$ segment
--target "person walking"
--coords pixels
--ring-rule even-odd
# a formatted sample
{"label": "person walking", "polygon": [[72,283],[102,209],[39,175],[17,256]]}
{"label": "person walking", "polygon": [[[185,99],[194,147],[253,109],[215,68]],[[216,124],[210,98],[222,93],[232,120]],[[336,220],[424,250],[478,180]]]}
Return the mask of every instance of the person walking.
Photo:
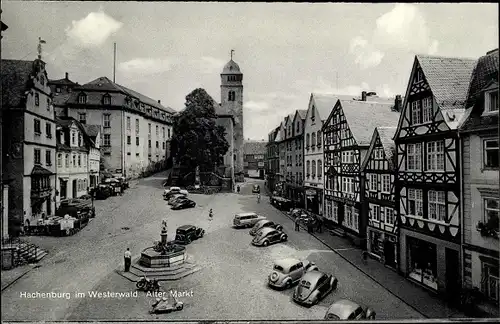
{"label": "person walking", "polygon": [[314,230],[313,223],[313,219],[309,218],[307,221],[307,229],[308,233],[313,233],[313,228]]}
{"label": "person walking", "polygon": [[298,231],[299,233],[300,229],[300,217],[296,217],[294,221],[295,223],[295,231]]}
{"label": "person walking", "polygon": [[318,233],[322,233],[323,229],[322,231],[323,227],[323,223],[321,219],[317,218],[316,220],[317,224],[315,225],[317,225],[316,230]]}
{"label": "person walking", "polygon": [[237,192],[239,195],[240,191],[240,187],[241,186],[237,185]]}
{"label": "person walking", "polygon": [[124,254],[124,262],[125,272],[129,272],[131,264],[131,253],[129,248],[128,247]]}
{"label": "person walking", "polygon": [[260,203],[261,197],[260,193],[258,193],[257,198],[257,202]]}
{"label": "person walking", "polygon": [[212,221],[213,219],[213,211],[214,210],[210,209],[209,214],[209,221]]}
{"label": "person walking", "polygon": [[364,264],[367,264],[368,260],[369,252],[368,254],[368,250],[367,252],[366,250],[362,252],[362,259]]}

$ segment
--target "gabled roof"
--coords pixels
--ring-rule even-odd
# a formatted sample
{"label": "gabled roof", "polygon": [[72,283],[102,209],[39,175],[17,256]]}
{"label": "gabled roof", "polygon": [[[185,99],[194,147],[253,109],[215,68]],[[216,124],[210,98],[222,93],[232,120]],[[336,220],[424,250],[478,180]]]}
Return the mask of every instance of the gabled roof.
{"label": "gabled roof", "polygon": [[365,169],[369,161],[371,155],[374,149],[378,138],[380,141],[382,146],[387,160],[389,165],[389,170],[392,171],[396,170],[396,159],[397,157],[395,144],[393,140],[394,135],[398,127],[376,127],[373,133],[369,149],[363,162],[362,167],[363,171]]}
{"label": "gabled roof", "polygon": [[330,95],[311,93],[311,100],[313,100],[314,105],[318,112],[321,120],[323,121],[327,120],[336,103],[339,99],[346,100],[350,100],[354,99],[353,96],[345,95],[333,95],[335,94]]}
{"label": "gabled roof", "polygon": [[35,165],[32,170],[31,175],[53,175],[54,173],[44,168],[39,165]]}
{"label": "gabled roof", "polygon": [[393,104],[351,100],[339,100],[338,104],[342,110],[346,119],[351,132],[358,145],[370,145],[372,134],[375,127],[390,127],[398,124],[400,113],[392,110]]}
{"label": "gabled roof", "polygon": [[302,120],[304,120],[306,118],[307,110],[297,110],[297,113]]}
{"label": "gabled roof", "polygon": [[93,137],[97,137],[101,131],[101,126],[99,125],[94,125],[82,124],[83,127],[88,136]]}
{"label": "gabled roof", "polygon": [[9,107],[20,107],[26,92],[30,86],[30,78],[34,73],[34,61],[12,60],[1,60],[1,66],[0,73],[2,81],[2,106]]}
{"label": "gabled roof", "polygon": [[52,101],[54,106],[64,106],[70,98],[71,97],[71,93],[66,93],[68,94],[62,94],[56,95],[54,96]]}
{"label": "gabled roof", "polygon": [[286,122],[286,124],[289,124],[290,122],[294,123],[293,122],[294,117],[297,112],[296,110],[294,113],[289,115],[285,118]]}
{"label": "gabled roof", "polygon": [[[86,125],[84,125],[74,118],[72,117],[68,117],[56,116],[55,119],[55,124],[65,129],[67,129],[73,124],[75,124],[80,130],[86,140],[91,142],[91,144],[94,144],[91,138],[93,136],[88,133],[87,132]],[[91,127],[94,131],[95,127],[99,127],[99,131],[100,130],[100,126],[94,125],[87,125],[89,126],[93,126]]]}
{"label": "gabled roof", "polygon": [[63,85],[78,86],[78,83],[76,83],[66,78],[62,78],[64,79],[50,80],[48,81],[49,85]]}
{"label": "gabled roof", "polygon": [[263,141],[245,141],[244,146],[244,155],[264,155],[266,152],[266,148],[267,142]]}

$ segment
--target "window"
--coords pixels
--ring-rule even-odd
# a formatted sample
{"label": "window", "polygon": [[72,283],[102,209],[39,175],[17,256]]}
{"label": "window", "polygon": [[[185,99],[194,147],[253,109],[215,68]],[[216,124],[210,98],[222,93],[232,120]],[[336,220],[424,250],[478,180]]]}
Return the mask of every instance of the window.
{"label": "window", "polygon": [[498,93],[497,91],[491,91],[493,92],[489,92],[485,93],[486,98],[485,103],[485,111],[488,112],[498,111],[499,110]]}
{"label": "window", "polygon": [[311,136],[312,134],[311,139],[311,147],[313,147],[314,148],[316,144],[316,133],[312,133]]}
{"label": "window", "polygon": [[47,111],[50,111],[51,105],[51,103],[49,98],[48,97],[46,101],[47,103]]}
{"label": "window", "polygon": [[323,171],[322,168],[322,162],[323,161],[319,160],[317,162],[317,174],[319,180],[320,178],[321,180]]}
{"label": "window", "polygon": [[310,134],[307,134],[306,137],[306,149],[309,149],[310,145]]}
{"label": "window", "polygon": [[73,159],[72,163],[73,162],[72,166],[75,167],[76,167],[77,163],[76,165],[76,155],[74,154],[72,154],[72,161]]}
{"label": "window", "polygon": [[332,219],[336,222],[338,222],[338,204],[335,202],[333,202],[332,205]]}
{"label": "window", "polygon": [[127,117],[126,122],[126,126],[127,130],[130,130],[131,128],[131,118],[129,117]]}
{"label": "window", "polygon": [[103,114],[103,127],[108,128],[112,127],[110,125],[110,114]]}
{"label": "window", "polygon": [[370,174],[369,177],[369,190],[375,192],[377,191],[378,184],[377,183],[377,174]]}
{"label": "window", "polygon": [[139,137],[136,137],[136,146],[139,146]]}
{"label": "window", "polygon": [[63,167],[62,158],[62,154],[60,153],[58,153],[57,158],[57,166],[58,168],[62,168]]}
{"label": "window", "polygon": [[228,94],[228,101],[235,101],[235,92],[233,91],[229,91]]}
{"label": "window", "polygon": [[73,131],[71,131],[71,145],[75,146],[76,144],[76,133]]}
{"label": "window", "polygon": [[296,132],[299,133],[300,131],[300,122],[297,122],[296,127]]}
{"label": "window", "polygon": [[306,177],[309,178],[310,176],[310,161],[307,161],[306,164]]}
{"label": "window", "polygon": [[422,190],[420,189],[408,189],[408,205],[407,203],[408,209],[408,215],[418,217],[423,217],[423,209]]}
{"label": "window", "polygon": [[162,142],[162,149],[165,150],[165,142]]}
{"label": "window", "polygon": [[56,93],[61,93],[61,88],[60,87],[56,87]]}
{"label": "window", "polygon": [[86,124],[86,113],[80,113],[78,114],[79,118],[80,119],[78,119],[80,123],[85,124]]}
{"label": "window", "polygon": [[34,149],[34,164],[37,165],[41,165],[41,150],[39,149]]}
{"label": "window", "polygon": [[499,143],[498,139],[495,139],[491,140],[484,140],[484,167],[487,168],[498,168],[499,166]]}
{"label": "window", "polygon": [[148,123],[148,134],[151,135],[151,123]]}
{"label": "window", "polygon": [[159,134],[159,127],[160,126],[156,125],[156,136],[160,135]]}
{"label": "window", "polygon": [[421,143],[416,143],[418,144],[408,144],[408,151],[407,153],[408,157],[408,170],[413,171],[420,171],[421,169]]}
{"label": "window", "polygon": [[427,171],[444,171],[444,141],[436,141],[432,142],[427,142]]}
{"label": "window", "polygon": [[168,129],[168,136],[169,140],[171,136],[171,131],[172,130]]}
{"label": "window", "polygon": [[138,153],[136,153],[136,157],[139,157],[141,155]]}
{"label": "window", "polygon": [[131,145],[131,137],[129,134],[127,137],[127,145]]}
{"label": "window", "polygon": [[483,218],[485,224],[489,223],[490,224],[496,224],[496,228],[498,228],[498,223],[500,211],[499,204],[499,199],[497,198],[485,198],[484,201],[484,214]]}
{"label": "window", "polygon": [[148,140],[148,148],[151,148],[151,140]]}
{"label": "window", "polygon": [[391,176],[389,175],[382,175],[382,192],[385,193],[390,193],[390,184]]}
{"label": "window", "polygon": [[499,301],[499,269],[498,264],[491,264],[484,262],[482,264],[482,270],[481,291],[490,299],[494,301]]}
{"label": "window", "polygon": [[392,208],[386,207],[385,210],[385,217],[386,215],[385,223],[389,225],[394,225],[395,221],[394,210]]}
{"label": "window", "polygon": [[139,119],[135,119],[135,130],[136,134],[139,134]]}
{"label": "window", "polygon": [[423,74],[421,70],[418,70],[417,72],[415,81],[418,82],[423,81]]}
{"label": "window", "polygon": [[104,134],[103,141],[103,146],[109,146],[107,147],[111,146],[110,140],[110,136],[112,135],[108,134]]}
{"label": "window", "polygon": [[376,221],[380,221],[380,206],[378,205],[374,205],[373,208],[372,219]]}
{"label": "window", "polygon": [[70,164],[70,158],[69,154],[65,154],[65,167],[68,168],[69,168]]}
{"label": "window", "polygon": [[81,159],[81,154],[78,154],[78,167],[81,167],[82,163],[80,162],[82,162]]}
{"label": "window", "polygon": [[78,103],[81,104],[86,104],[87,98],[88,97],[84,94],[80,94],[78,97]]}
{"label": "window", "polygon": [[45,161],[47,166],[51,166],[52,165],[51,152],[50,150],[46,150],[46,161]]}
{"label": "window", "polygon": [[317,147],[320,148],[322,143],[321,138],[321,134],[319,130],[317,133]]}
{"label": "window", "polygon": [[159,148],[159,143],[160,142],[156,141],[156,148]]}
{"label": "window", "polygon": [[51,126],[52,126],[50,122],[47,122],[46,125],[46,137],[48,138],[52,138],[52,130]]}
{"label": "window", "polygon": [[107,94],[103,96],[103,104],[106,105],[110,105],[111,103],[111,96]]}
{"label": "window", "polygon": [[422,123],[421,114],[421,101],[418,100],[416,101],[411,102],[411,120],[412,124],[420,124]]}
{"label": "window", "polygon": [[41,134],[41,121],[38,119],[34,119],[34,133],[37,135]]}
{"label": "window", "polygon": [[446,219],[446,210],[445,191],[428,191],[428,197],[429,201],[428,204],[429,208],[428,212],[429,214],[428,216],[430,220],[445,221]]}
{"label": "window", "polygon": [[162,136],[164,140],[165,138],[165,127],[162,127]]}
{"label": "window", "polygon": [[423,123],[432,122],[433,118],[433,114],[432,97],[427,97],[422,100],[423,119]]}
{"label": "window", "polygon": [[311,170],[312,178],[315,178],[316,174],[316,161],[314,160],[313,159],[312,164]]}
{"label": "window", "polygon": [[35,93],[35,106],[39,106],[39,94],[37,93]]}

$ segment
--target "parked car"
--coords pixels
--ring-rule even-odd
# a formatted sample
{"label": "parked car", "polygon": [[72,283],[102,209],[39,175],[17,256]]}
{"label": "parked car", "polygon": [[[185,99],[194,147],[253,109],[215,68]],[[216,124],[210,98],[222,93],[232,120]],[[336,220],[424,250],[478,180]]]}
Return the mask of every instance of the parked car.
{"label": "parked car", "polygon": [[272,228],[266,227],[264,227],[259,230],[256,235],[253,239],[251,243],[256,246],[268,246],[268,245],[280,242],[284,242],[288,240],[287,234],[281,231]]}
{"label": "parked car", "polygon": [[291,200],[286,199],[282,197],[273,197],[271,200],[271,204],[277,208],[281,210],[288,210],[291,208],[293,204]]}
{"label": "parked car", "polygon": [[172,195],[177,194],[183,194],[186,196],[188,195],[188,191],[187,190],[183,190],[179,187],[172,187],[168,189],[165,189],[163,195],[164,199],[168,200]]}
{"label": "parked car", "polygon": [[175,241],[178,243],[184,244],[188,244],[195,240],[204,236],[205,232],[206,231],[201,228],[197,227],[193,225],[184,225],[177,228],[176,233]]}
{"label": "parked car", "polygon": [[253,184],[252,193],[260,193],[260,185],[255,184],[254,186]]}
{"label": "parked car", "polygon": [[113,192],[113,188],[109,185],[105,184],[100,184],[96,187],[95,192],[95,198],[98,199],[106,199],[111,196]]}
{"label": "parked car", "polygon": [[294,208],[296,209],[290,209],[290,211],[286,213],[294,218],[296,218],[300,216],[304,216],[307,215],[304,210],[303,210],[299,208]]}
{"label": "parked car", "polygon": [[272,221],[265,219],[257,222],[252,228],[249,233],[251,234],[249,235],[255,236],[256,234],[261,228],[266,227],[273,228],[279,230],[283,230],[283,226]]}
{"label": "parked car", "polygon": [[318,268],[315,263],[305,260],[302,261],[297,259],[289,258],[279,260],[274,263],[273,270],[268,277],[268,282],[269,286],[276,288],[291,288],[293,284],[298,283],[300,279],[306,272],[311,271],[318,271]]}
{"label": "parked car", "polygon": [[172,205],[183,200],[188,199],[185,195],[181,194],[176,194],[172,196],[171,196],[169,200],[168,201],[168,205]]}
{"label": "parked car", "polygon": [[121,185],[123,190],[128,189],[129,187],[129,182],[127,178],[123,177],[118,177],[116,178],[120,183]]}
{"label": "parked car", "polygon": [[246,213],[240,213],[235,215],[233,221],[233,226],[237,228],[244,227],[253,227],[258,221],[266,219],[264,216],[259,215],[254,212],[248,212]]}
{"label": "parked car", "polygon": [[375,320],[376,312],[370,308],[364,308],[358,304],[349,300],[343,299],[333,303],[328,309],[325,315],[324,320],[360,320],[364,319]]}
{"label": "parked car", "polygon": [[196,203],[193,201],[189,199],[186,199],[179,201],[172,205],[171,209],[173,210],[177,210],[189,208],[192,208],[196,206]]}
{"label": "parked car", "polygon": [[333,276],[333,275],[325,273],[321,271],[309,271],[311,272],[306,272],[300,280],[299,285],[295,289],[293,296],[293,300],[297,303],[302,305],[311,306],[316,304],[322,299],[337,288],[338,284],[338,279]]}

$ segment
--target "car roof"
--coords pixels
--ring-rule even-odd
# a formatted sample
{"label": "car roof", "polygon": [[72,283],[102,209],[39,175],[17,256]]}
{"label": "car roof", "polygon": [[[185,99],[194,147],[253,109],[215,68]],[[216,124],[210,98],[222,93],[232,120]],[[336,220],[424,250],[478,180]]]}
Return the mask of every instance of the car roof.
{"label": "car roof", "polygon": [[336,315],[341,319],[347,319],[360,305],[352,301],[346,299],[342,299],[335,302],[329,307],[327,313],[331,313]]}
{"label": "car roof", "polygon": [[274,264],[283,268],[283,269],[287,269],[296,264],[302,261],[292,258],[286,258],[284,259],[276,260]]}
{"label": "car roof", "polygon": [[183,225],[181,226],[176,229],[185,230],[190,229],[196,227],[193,225]]}
{"label": "car roof", "polygon": [[172,186],[174,187],[170,187],[170,190],[180,190],[180,187],[178,187]]}
{"label": "car roof", "polygon": [[306,272],[304,276],[303,276],[301,280],[303,280],[311,282],[312,285],[314,283],[318,280],[324,275],[326,274],[320,271],[309,271],[311,272]]}
{"label": "car roof", "polygon": [[263,225],[270,221],[266,219],[261,219],[263,220],[259,220],[256,224],[257,225]]}
{"label": "car roof", "polygon": [[257,213],[253,212],[248,212],[244,213],[239,213],[235,215],[237,216],[250,216],[257,215]]}
{"label": "car roof", "polygon": [[277,231],[273,228],[268,227],[264,227],[259,231],[261,235],[266,235],[271,232],[273,231]]}

